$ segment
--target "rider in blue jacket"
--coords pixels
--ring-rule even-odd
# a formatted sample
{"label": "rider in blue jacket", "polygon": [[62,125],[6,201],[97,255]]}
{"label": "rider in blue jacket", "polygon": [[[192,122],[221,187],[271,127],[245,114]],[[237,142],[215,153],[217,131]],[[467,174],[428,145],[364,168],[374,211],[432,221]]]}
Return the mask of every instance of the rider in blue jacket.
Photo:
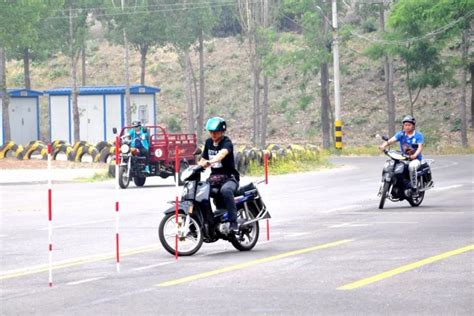
{"label": "rider in blue jacket", "polygon": [[407,115],[402,119],[403,129],[395,134],[394,136],[380,146],[380,149],[383,150],[391,144],[399,142],[400,144],[401,151],[409,156],[410,161],[409,166],[409,172],[412,189],[412,195],[416,195],[418,193],[417,188],[417,180],[416,173],[421,164],[422,158],[422,151],[424,143],[424,138],[423,134],[415,129],[416,122],[415,118],[410,115]]}
{"label": "rider in blue jacket", "polygon": [[149,161],[149,147],[150,147],[148,139],[148,133],[146,129],[141,125],[143,124],[139,121],[132,122],[132,128],[128,132],[131,139],[131,144],[132,148],[136,148],[142,156],[146,157],[146,163],[145,172],[150,174]]}

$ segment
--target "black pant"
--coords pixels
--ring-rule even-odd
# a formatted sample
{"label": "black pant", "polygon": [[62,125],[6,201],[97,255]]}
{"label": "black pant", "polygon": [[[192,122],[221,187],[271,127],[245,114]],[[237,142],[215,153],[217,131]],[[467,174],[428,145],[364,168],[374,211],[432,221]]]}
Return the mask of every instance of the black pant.
{"label": "black pant", "polygon": [[236,206],[234,198],[234,196],[238,188],[238,184],[235,179],[230,179],[227,181],[221,186],[220,191],[224,205],[229,214],[229,221],[234,222],[232,221],[236,221],[237,217],[237,213]]}
{"label": "black pant", "polygon": [[140,150],[139,151],[141,157],[142,156],[146,158],[145,161],[145,165],[149,165],[149,151],[142,147],[136,149]]}

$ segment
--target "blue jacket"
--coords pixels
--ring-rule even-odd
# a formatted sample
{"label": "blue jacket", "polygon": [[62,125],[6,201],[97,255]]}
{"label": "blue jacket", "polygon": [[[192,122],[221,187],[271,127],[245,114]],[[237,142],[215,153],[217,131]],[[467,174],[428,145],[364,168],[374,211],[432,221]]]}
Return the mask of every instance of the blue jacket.
{"label": "blue jacket", "polygon": [[140,127],[140,132],[136,134],[135,128],[129,129],[128,133],[130,136],[132,141],[131,146],[137,148],[144,148],[148,151],[149,149],[148,134],[146,130],[142,127]]}

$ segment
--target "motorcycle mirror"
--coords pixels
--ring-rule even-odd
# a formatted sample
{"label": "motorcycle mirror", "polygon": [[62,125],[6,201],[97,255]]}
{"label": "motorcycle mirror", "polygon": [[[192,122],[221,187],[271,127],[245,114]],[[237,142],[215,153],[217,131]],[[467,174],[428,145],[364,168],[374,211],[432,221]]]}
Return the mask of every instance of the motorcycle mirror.
{"label": "motorcycle mirror", "polygon": [[201,155],[202,154],[202,150],[199,148],[197,148],[194,152],[193,154],[196,155]]}
{"label": "motorcycle mirror", "polygon": [[113,134],[117,134],[117,128],[115,127],[112,128]]}
{"label": "motorcycle mirror", "polygon": [[382,139],[385,141],[388,141],[389,138],[388,137],[384,135],[383,137],[382,135]]}

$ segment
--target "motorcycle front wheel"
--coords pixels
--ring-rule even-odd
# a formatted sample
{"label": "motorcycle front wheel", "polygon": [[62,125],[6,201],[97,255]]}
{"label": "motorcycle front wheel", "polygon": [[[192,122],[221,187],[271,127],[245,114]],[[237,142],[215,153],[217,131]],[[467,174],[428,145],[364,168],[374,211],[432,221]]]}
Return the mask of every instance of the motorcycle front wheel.
{"label": "motorcycle front wheel", "polygon": [[182,213],[178,213],[178,223],[176,223],[175,213],[170,213],[165,215],[160,224],[158,232],[160,241],[163,246],[170,254],[175,255],[177,246],[179,256],[190,256],[197,252],[201,247],[203,243],[203,237],[201,227],[197,221],[192,217],[190,217],[189,230],[186,236],[177,238],[179,230],[183,229],[185,223],[186,215]]}
{"label": "motorcycle front wheel", "polygon": [[379,204],[379,209],[383,209],[386,199],[387,195],[390,185],[390,183],[384,181],[383,188],[382,186],[381,196]]}
{"label": "motorcycle front wheel", "polygon": [[424,198],[425,192],[423,191],[421,192],[419,192],[418,196],[414,197],[411,197],[407,198],[407,200],[412,207],[418,207],[422,202]]}
{"label": "motorcycle front wheel", "polygon": [[[233,236],[230,241],[235,248],[240,251],[248,251],[252,249],[256,244],[258,240],[259,236],[259,225],[258,220],[249,225],[242,227],[238,235]],[[242,223],[250,220],[254,218],[257,213],[253,205],[249,205],[248,212],[243,208],[237,211],[237,221]]]}
{"label": "motorcycle front wheel", "polygon": [[120,166],[119,169],[119,185],[122,189],[126,189],[128,186],[130,182],[130,177],[126,176],[128,175],[127,168],[126,166]]}

